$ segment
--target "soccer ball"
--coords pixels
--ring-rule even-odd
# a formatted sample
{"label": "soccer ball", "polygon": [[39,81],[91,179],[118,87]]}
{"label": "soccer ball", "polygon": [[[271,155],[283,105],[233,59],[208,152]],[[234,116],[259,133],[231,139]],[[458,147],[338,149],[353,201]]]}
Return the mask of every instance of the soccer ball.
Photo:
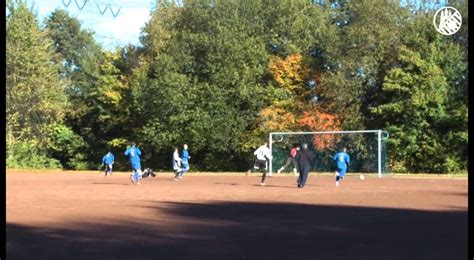
{"label": "soccer ball", "polygon": [[360,175],[360,180],[364,180],[365,178],[365,176],[364,175]]}

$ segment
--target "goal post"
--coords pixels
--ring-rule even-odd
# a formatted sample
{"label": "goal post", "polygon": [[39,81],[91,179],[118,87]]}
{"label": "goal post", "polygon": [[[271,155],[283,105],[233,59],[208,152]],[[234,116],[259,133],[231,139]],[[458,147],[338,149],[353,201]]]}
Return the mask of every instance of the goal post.
{"label": "goal post", "polygon": [[269,132],[269,146],[272,156],[269,161],[269,174],[271,175],[284,167],[287,159],[290,153],[290,149],[295,146],[300,146],[304,143],[308,144],[308,148],[315,154],[313,169],[317,171],[326,172],[334,172],[335,168],[335,163],[331,158],[345,146],[348,150],[351,161],[349,168],[349,172],[367,173],[375,173],[380,177],[388,172],[387,165],[387,160],[386,141],[389,135],[387,131],[383,130],[353,130],[349,131],[329,131],[307,132]]}

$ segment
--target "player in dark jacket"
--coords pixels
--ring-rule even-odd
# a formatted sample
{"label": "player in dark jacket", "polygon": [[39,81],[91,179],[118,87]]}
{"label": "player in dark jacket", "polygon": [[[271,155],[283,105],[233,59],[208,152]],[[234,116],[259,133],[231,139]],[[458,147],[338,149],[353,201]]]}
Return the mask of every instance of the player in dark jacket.
{"label": "player in dark jacket", "polygon": [[308,150],[308,146],[305,142],[302,147],[302,150],[297,153],[295,160],[298,166],[300,174],[297,183],[299,188],[303,188],[305,186],[311,167],[314,155]]}

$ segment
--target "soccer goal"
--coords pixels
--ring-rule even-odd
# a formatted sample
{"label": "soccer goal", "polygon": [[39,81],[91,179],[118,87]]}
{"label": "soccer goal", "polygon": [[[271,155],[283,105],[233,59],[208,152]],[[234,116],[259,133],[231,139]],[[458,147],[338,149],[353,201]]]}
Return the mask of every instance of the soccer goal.
{"label": "soccer goal", "polygon": [[[269,163],[269,171],[270,175],[278,171],[286,162],[292,148],[298,146],[302,147],[303,142],[307,144],[310,151],[314,153],[315,157],[313,161],[313,171],[322,172],[334,172],[335,168],[334,155],[345,147],[350,157],[350,164],[348,168],[348,172],[357,173],[374,173],[381,177],[388,172],[387,165],[387,156],[386,141],[389,135],[387,131],[381,130],[355,130],[353,131],[331,131],[309,132],[273,132],[269,133],[269,146],[272,156]],[[290,166],[282,172],[291,172]]]}

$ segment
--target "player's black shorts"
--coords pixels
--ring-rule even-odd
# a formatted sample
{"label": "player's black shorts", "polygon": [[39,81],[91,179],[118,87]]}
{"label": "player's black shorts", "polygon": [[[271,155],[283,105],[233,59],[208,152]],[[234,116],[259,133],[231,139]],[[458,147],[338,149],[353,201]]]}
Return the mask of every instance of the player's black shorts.
{"label": "player's black shorts", "polygon": [[295,158],[294,158],[290,156],[287,158],[287,160],[285,164],[286,165],[287,165],[291,164],[295,166],[296,165]]}
{"label": "player's black shorts", "polygon": [[255,165],[257,167],[260,169],[265,169],[266,167],[266,160],[256,160]]}

